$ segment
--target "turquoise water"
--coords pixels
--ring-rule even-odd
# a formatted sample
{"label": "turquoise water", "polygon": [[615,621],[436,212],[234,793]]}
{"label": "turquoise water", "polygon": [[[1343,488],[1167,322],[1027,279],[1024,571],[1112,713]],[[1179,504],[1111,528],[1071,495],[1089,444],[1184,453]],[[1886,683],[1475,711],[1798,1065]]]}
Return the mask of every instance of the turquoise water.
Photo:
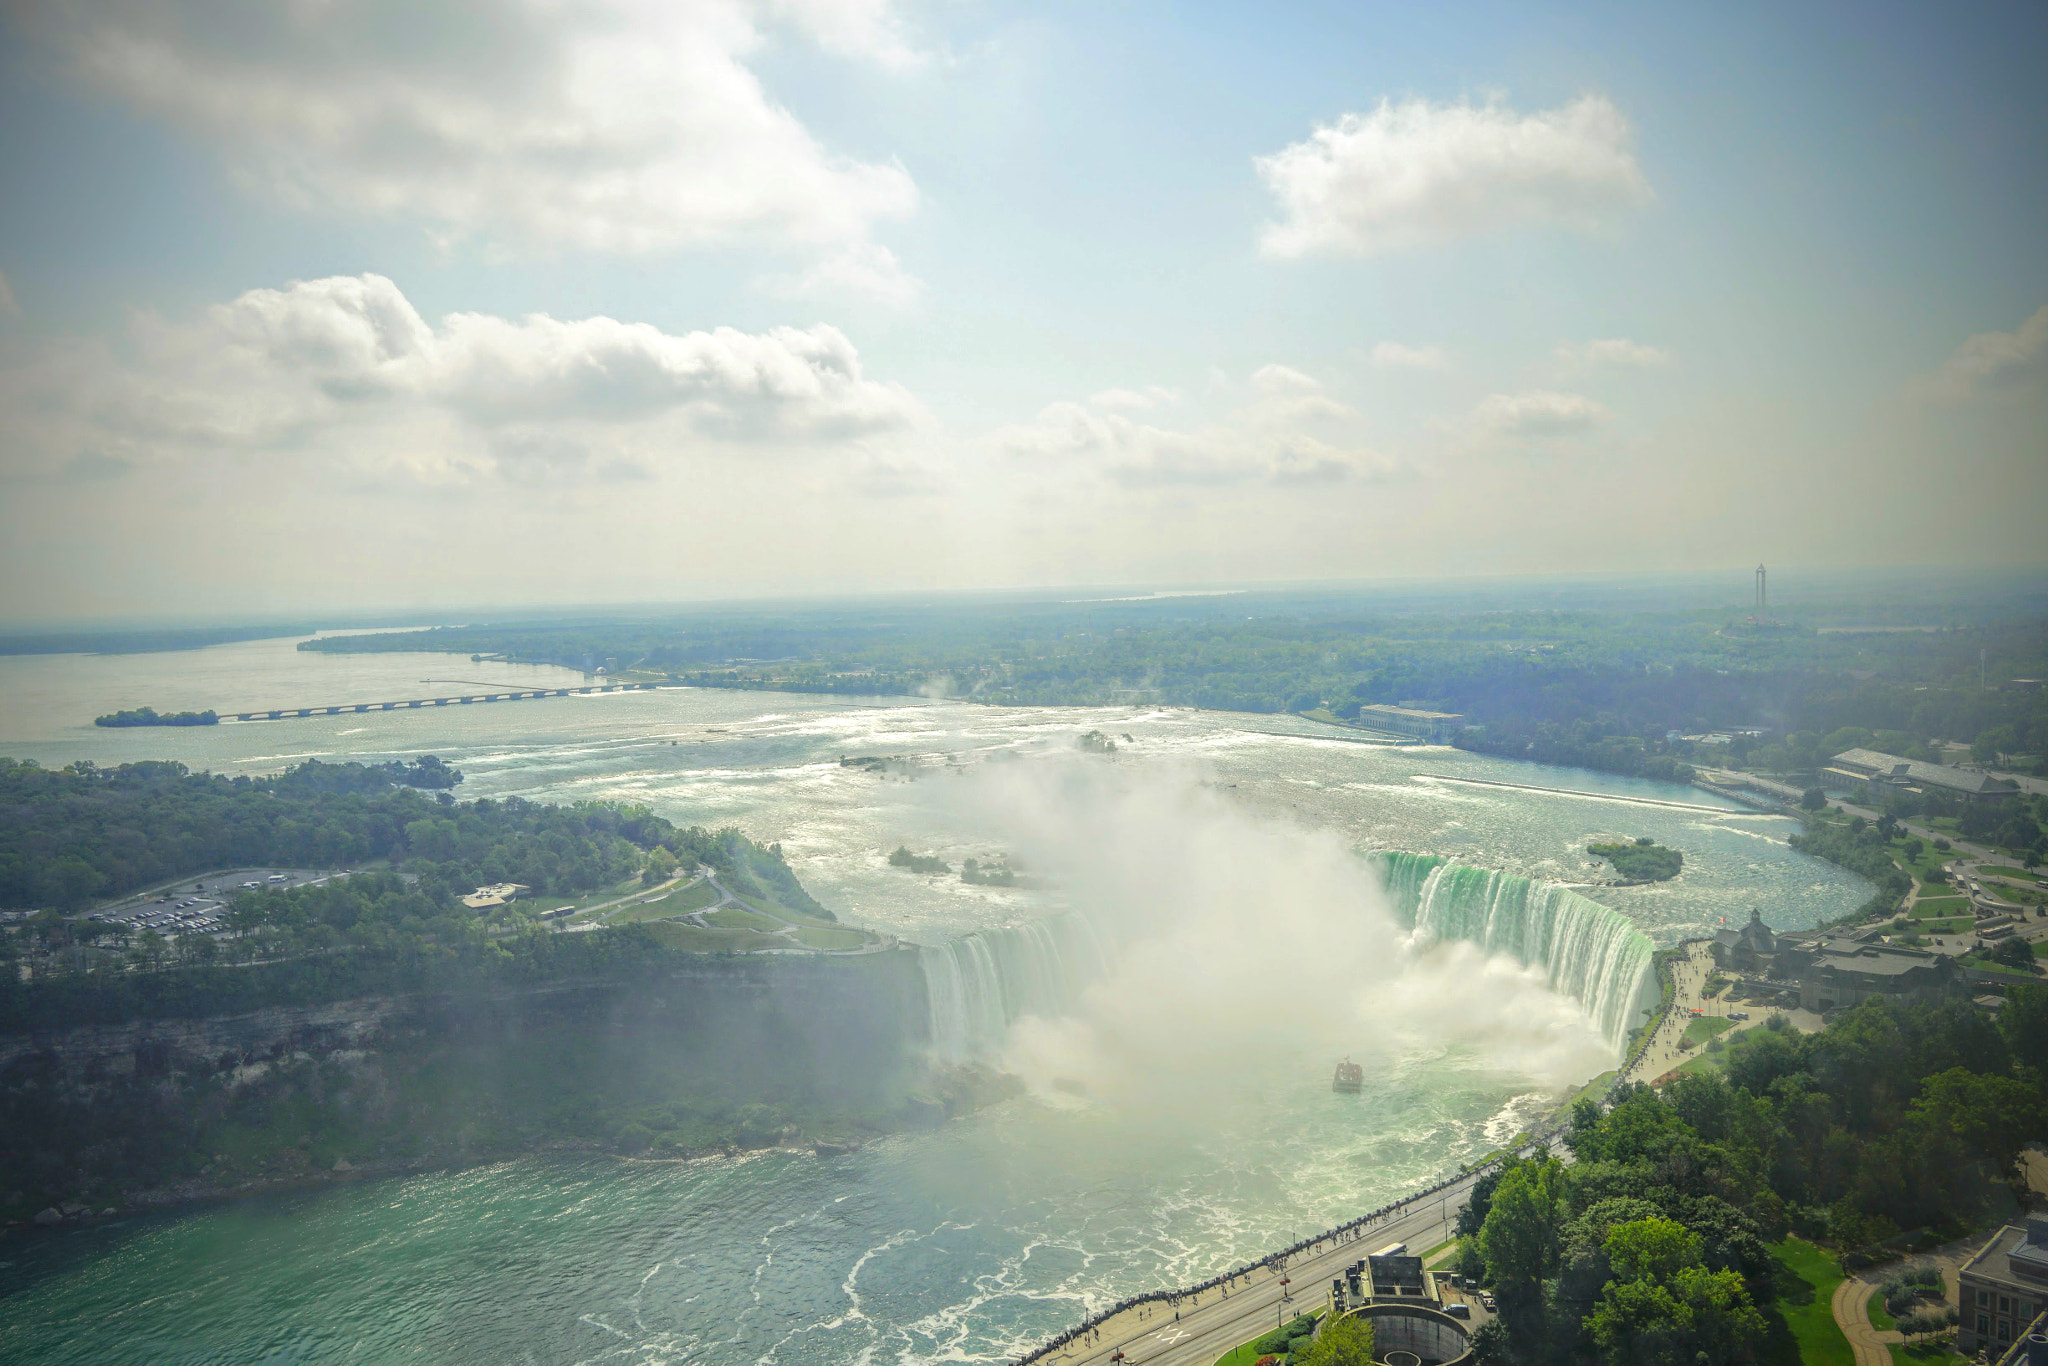
{"label": "turquoise water", "polygon": [[[690,690],[189,730],[99,731],[89,718],[116,706],[215,707],[419,696],[422,679],[560,685],[576,676],[430,656],[319,656],[257,641],[174,655],[0,659],[0,752],[47,763],[169,757],[221,771],[270,771],[299,759],[440,754],[470,774],[462,794],[639,800],[684,823],[734,824],[781,844],[806,885],[844,917],[930,946],[1067,911],[1108,937],[1122,966],[1013,1043],[1020,1068],[1051,1062],[1097,1083],[1087,1104],[1024,1098],[934,1133],[898,1136],[841,1159],[782,1153],[678,1165],[543,1158],[0,1242],[0,1359],[147,1363],[312,1361],[846,1363],[1004,1358],[1103,1302],[1140,1289],[1199,1277],[1387,1200],[1515,1132],[1561,1081],[1598,1069],[1604,1044],[1575,999],[1548,995],[1530,970],[1407,944],[1382,899],[1330,849],[1409,849],[1571,885],[1664,943],[1760,908],[1778,928],[1805,926],[1863,900],[1858,881],[1785,847],[1792,823],[1682,788],[1441,750],[1361,747],[1300,720],[1158,709],[1071,711]],[[1039,889],[995,889],[903,874],[884,861],[898,842],[948,858],[1038,855],[1046,838],[1080,844],[1098,826],[1116,837]],[[1118,737],[1111,792],[1095,809],[1041,811],[986,774],[1058,772],[1089,728]],[[1582,845],[1598,835],[1649,835],[1686,853],[1684,876],[1658,888],[1610,889]],[[1328,1060],[1351,1051],[1369,1064],[1363,1096],[1332,1095]],[[904,755],[902,771],[880,777],[838,764],[848,754]],[[1190,813],[1188,847],[1146,821],[1151,811]],[[1461,785],[1461,777],[1579,789],[1591,796]],[[1468,991],[1502,1002],[1498,1019],[1468,1019]],[[1309,983],[1334,1007],[1305,1013],[1296,998]],[[1158,1035],[1188,1042],[1185,1058],[1162,1053]]]}

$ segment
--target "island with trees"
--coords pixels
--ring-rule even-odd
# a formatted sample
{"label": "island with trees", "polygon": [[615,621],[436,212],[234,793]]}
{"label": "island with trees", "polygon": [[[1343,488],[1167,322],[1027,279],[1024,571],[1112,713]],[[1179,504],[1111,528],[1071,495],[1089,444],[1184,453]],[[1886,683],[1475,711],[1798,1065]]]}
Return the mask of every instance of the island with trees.
{"label": "island with trees", "polygon": [[214,710],[159,713],[150,707],[145,706],[137,709],[116,711],[95,718],[95,726],[113,728],[162,726],[167,727],[208,726],[219,724],[219,717]]}
{"label": "island with trees", "polygon": [[1656,844],[1650,837],[1639,837],[1632,842],[1592,843],[1587,846],[1587,854],[1608,860],[1627,883],[1645,883],[1671,880],[1682,871],[1683,859],[1681,852]]}

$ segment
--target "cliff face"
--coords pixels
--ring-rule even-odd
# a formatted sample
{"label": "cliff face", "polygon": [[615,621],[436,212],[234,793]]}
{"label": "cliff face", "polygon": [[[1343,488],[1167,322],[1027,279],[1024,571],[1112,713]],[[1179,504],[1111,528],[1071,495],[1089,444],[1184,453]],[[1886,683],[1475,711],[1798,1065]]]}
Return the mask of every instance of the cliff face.
{"label": "cliff face", "polygon": [[923,977],[911,950],[852,957],[706,957],[629,979],[574,979],[461,994],[371,998],[190,1020],[149,1020],[0,1038],[0,1213],[13,1220],[61,1202],[95,1206],[231,1190],[334,1171],[467,1160],[559,1144],[678,1155],[731,1145],[759,1146],[804,1135],[851,1139],[925,1116],[931,1084],[920,1063],[927,1019]]}

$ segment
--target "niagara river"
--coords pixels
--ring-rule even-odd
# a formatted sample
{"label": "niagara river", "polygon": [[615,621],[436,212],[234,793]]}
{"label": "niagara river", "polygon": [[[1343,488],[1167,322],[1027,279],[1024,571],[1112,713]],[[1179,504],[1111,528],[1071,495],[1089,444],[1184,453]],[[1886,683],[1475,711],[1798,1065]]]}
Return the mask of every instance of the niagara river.
{"label": "niagara river", "polygon": [[[1028,1093],[982,1112],[831,1157],[790,1149],[672,1162],[552,1154],[10,1238],[0,1260],[0,1357],[55,1362],[596,1362],[795,1366],[1006,1359],[1120,1296],[1199,1279],[1394,1199],[1506,1140],[1616,1058],[1646,999],[1653,949],[1749,916],[1797,929],[1852,910],[1868,893],[1861,881],[1786,847],[1794,822],[1687,787],[1499,760],[1439,746],[1379,746],[1300,718],[1153,708],[987,708],[964,702],[672,689],[499,707],[141,731],[94,730],[92,717],[144,695],[161,708],[233,708],[276,696],[395,696],[443,678],[539,688],[581,684],[569,671],[418,655],[315,655],[262,640],[148,657],[39,656],[0,660],[10,705],[0,752],[50,765],[166,759],[225,773],[270,773],[307,758],[381,761],[433,753],[468,774],[461,796],[640,802],[664,816],[778,843],[804,886],[843,920],[919,946],[934,1053],[1018,1072]],[[1650,837],[1686,856],[1674,882],[1623,888],[1584,848],[1595,837]],[[1021,884],[1000,887],[890,866],[899,845],[946,862],[1015,863]],[[1329,1066],[1346,1055],[1367,1066],[1360,1095],[1333,1094]],[[1115,753],[1079,754],[1076,738],[1094,730]]]}

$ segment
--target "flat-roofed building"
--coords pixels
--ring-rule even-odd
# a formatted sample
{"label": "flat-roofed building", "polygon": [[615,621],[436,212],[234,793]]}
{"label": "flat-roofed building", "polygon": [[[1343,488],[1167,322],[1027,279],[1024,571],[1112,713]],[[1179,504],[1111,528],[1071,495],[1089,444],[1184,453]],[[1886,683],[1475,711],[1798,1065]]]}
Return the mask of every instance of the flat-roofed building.
{"label": "flat-roofed building", "polygon": [[1361,706],[1357,720],[1360,725],[1393,733],[1411,735],[1438,743],[1448,743],[1465,725],[1464,715],[1381,704]]}
{"label": "flat-roofed building", "polygon": [[1958,1350],[1966,1355],[2005,1350],[2022,1335],[2030,1322],[2048,1308],[2048,1215],[2029,1214],[2023,1224],[2002,1227],[1959,1271],[1959,1307]]}
{"label": "flat-roofed building", "polygon": [[1872,786],[1929,789],[1968,802],[2000,802],[2016,794],[2017,785],[1979,772],[1947,765],[1917,761],[1866,749],[1850,749],[1833,757],[1822,774],[1848,784],[1866,783]]}
{"label": "flat-roofed building", "polygon": [[1904,946],[1848,938],[1779,936],[1767,970],[1771,987],[1797,989],[1802,1007],[1819,1013],[1850,1007],[1874,996],[1899,1004],[1927,1004],[1942,1001],[1960,992],[1960,980],[1953,957]]}
{"label": "flat-roofed building", "polygon": [[473,893],[460,898],[464,905],[473,910],[481,910],[499,907],[507,904],[529,890],[525,884],[501,883],[478,887]]}

